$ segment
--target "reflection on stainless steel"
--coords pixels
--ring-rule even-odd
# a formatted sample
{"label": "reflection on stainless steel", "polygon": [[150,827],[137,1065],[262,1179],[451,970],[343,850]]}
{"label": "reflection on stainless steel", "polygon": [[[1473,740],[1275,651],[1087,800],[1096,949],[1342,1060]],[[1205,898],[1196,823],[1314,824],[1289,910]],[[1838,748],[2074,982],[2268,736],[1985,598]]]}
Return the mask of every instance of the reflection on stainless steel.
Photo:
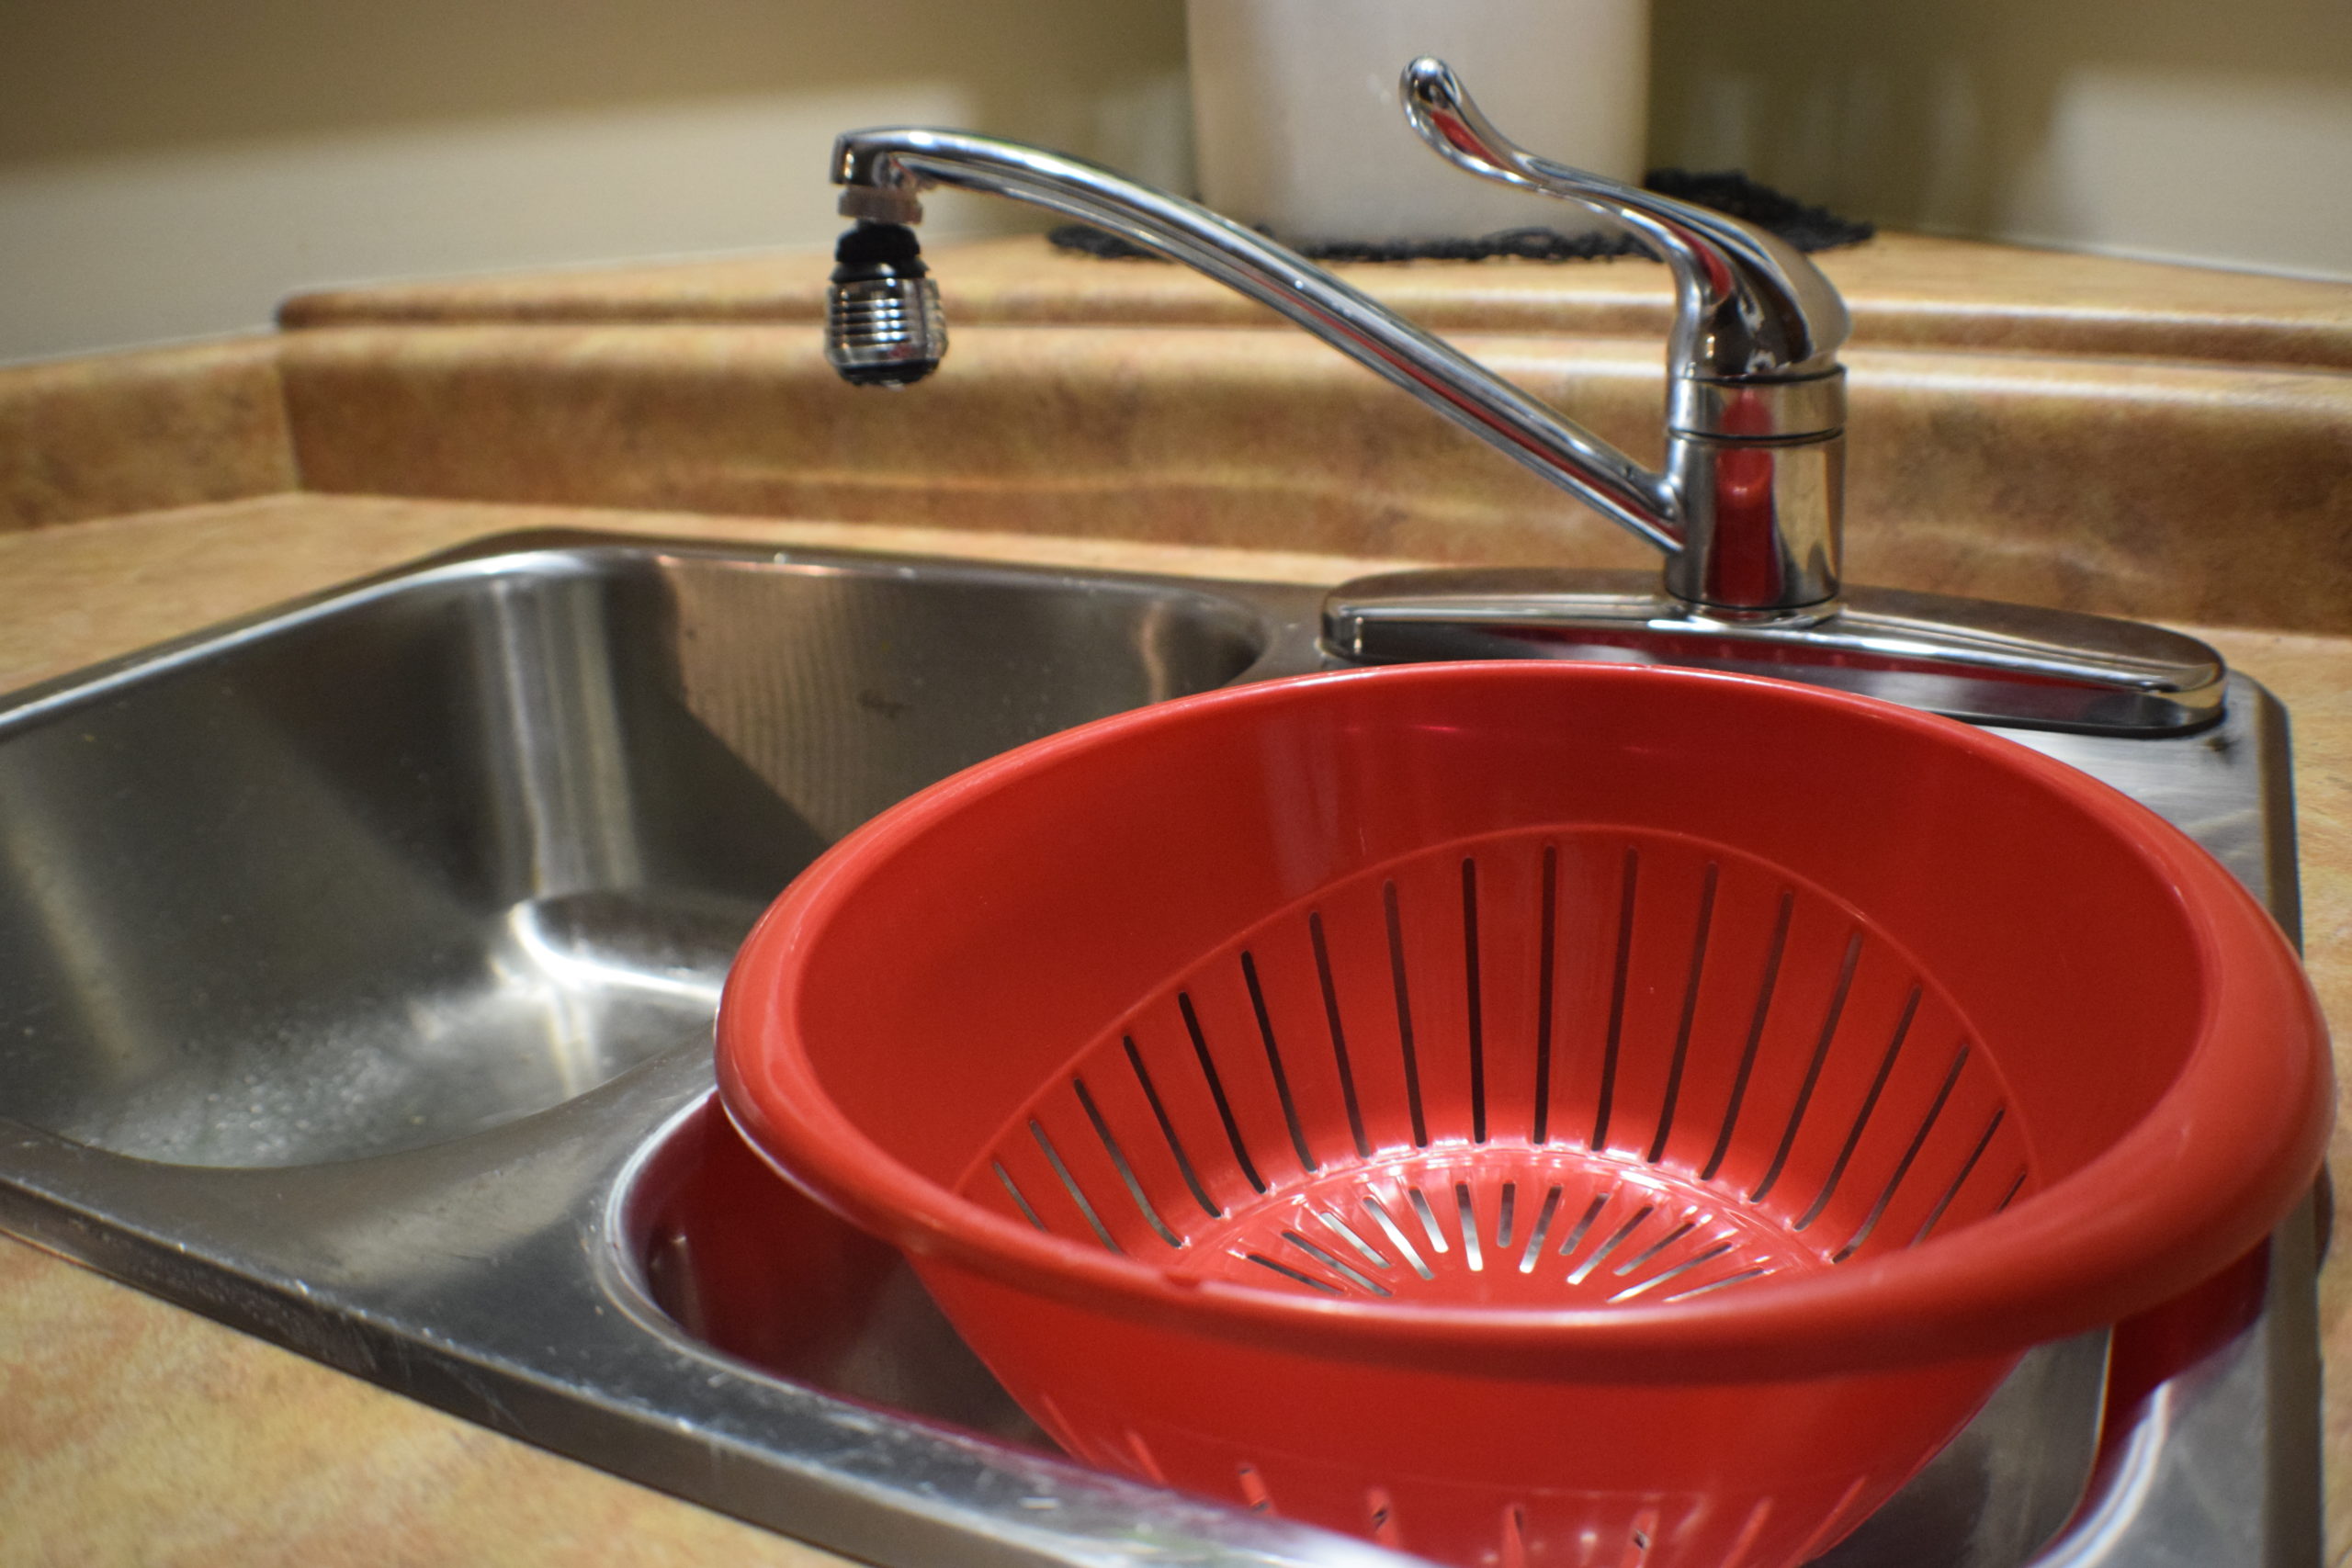
{"label": "reflection on stainless steel", "polygon": [[769,1373],[880,1405],[910,1410],[1049,1452],[1052,1446],[965,1347],[892,1247],[848,1226],[776,1177],[738,1136],[714,1097],[698,1100],[647,1143],[636,1168],[618,1183],[613,1220],[616,1254],[639,1270],[632,1280],[648,1303],[694,1340]]}
{"label": "reflection on stainless steel", "polygon": [[[881,1564],[1402,1564],[1384,1550],[1102,1475],[1057,1458],[947,1330],[895,1256],[770,1180],[712,1109],[710,1001],[744,922],[799,864],[863,814],[983,754],[1085,717],[1194,689],[1316,668],[1315,593],[1305,590],[538,537],[504,542],[12,700],[0,728],[0,1224],[141,1286],[394,1389],[646,1483]],[[2303,1568],[2317,1557],[2311,1245],[2282,1229],[2263,1316],[2134,1406],[2078,1521],[2040,1561],[2100,1568],[2239,1562]],[[1973,1427],[1832,1560],[1841,1568],[2015,1568],[2085,1495],[2104,1344],[2096,1337],[2037,1351]],[[2132,791],[2206,840],[2288,919],[2293,908],[2283,716],[2243,682],[2218,726],[2146,740],[2046,732],[2018,737]]]}
{"label": "reflection on stainless steel", "polygon": [[1924,1568],[2005,1568],[2026,1562],[2068,1521],[2080,1504],[2099,1442],[2102,1393],[2108,1371],[2109,1330],[2100,1330],[2034,1350],[1964,1431],[1925,1471],[1842,1543],[1818,1560],[1825,1568],[1900,1563]]}
{"label": "reflection on stainless steel", "polygon": [[[912,278],[919,189],[936,184],[1012,197],[1104,228],[1264,303],[1668,555],[1662,585],[1629,591],[1617,573],[1524,573],[1498,599],[1490,573],[1430,572],[1346,585],[1333,596],[1331,649],[1349,660],[1524,656],[1537,635],[1549,657],[1646,657],[1684,663],[1690,647],[1736,637],[1740,664],[1994,722],[2161,733],[2211,723],[2225,689],[2220,657],[2195,640],[2094,617],[1916,594],[1840,597],[1845,377],[1835,357],[1849,326],[1838,292],[1806,257],[1772,236],[1734,219],[1552,163],[1514,145],[1486,119],[1442,62],[1422,58],[1406,68],[1400,89],[1407,118],[1437,152],[1470,173],[1590,206],[1627,227],[1674,270],[1678,305],[1668,344],[1665,470],[1655,472],[1288,249],[1213,212],[1081,161],[995,139],[923,128],[864,130],[842,136],[832,157],[844,215],[858,218],[842,254],[888,255]],[[902,385],[930,372],[946,347],[927,313],[893,315],[922,327],[869,333],[870,300],[840,285],[830,331],[835,363],[850,379]]]}
{"label": "reflection on stainless steel", "polygon": [[[2322,1561],[2322,1479],[2317,1440],[2321,1379],[2314,1292],[2316,1224],[2308,1201],[2283,1224],[2270,1244],[2266,1312],[2217,1350],[2151,1391],[2116,1442],[2100,1491],[2035,1568],[2148,1568],[2152,1565],[2237,1564],[2303,1568]],[[2294,1434],[2297,1441],[2249,1441],[2264,1432]]]}

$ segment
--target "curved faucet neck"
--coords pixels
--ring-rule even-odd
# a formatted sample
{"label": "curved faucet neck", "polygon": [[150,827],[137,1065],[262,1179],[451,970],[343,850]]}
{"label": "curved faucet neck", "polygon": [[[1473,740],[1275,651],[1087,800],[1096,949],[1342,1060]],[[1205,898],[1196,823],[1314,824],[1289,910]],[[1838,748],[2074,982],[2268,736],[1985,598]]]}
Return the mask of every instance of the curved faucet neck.
{"label": "curved faucet neck", "polygon": [[[896,129],[848,133],[835,144],[835,178],[852,189],[912,194],[922,186],[939,185],[1008,197],[1105,230],[1254,298],[1348,355],[1660,549],[1672,555],[1681,549],[1681,522],[1670,482],[1285,246],[1193,203],[1130,181],[1091,163],[997,139],[934,130]],[[870,197],[853,203],[859,216],[888,217]]]}
{"label": "curved faucet neck", "polygon": [[[1741,619],[1804,617],[1834,607],[1838,581],[1843,432],[1842,376],[1831,355],[1845,329],[1842,306],[1796,333],[1741,289],[1739,266],[1702,267],[1702,288],[1684,285],[1669,394],[1665,471],[1657,473],[1279,243],[1195,204],[1128,180],[1093,164],[999,139],[921,128],[850,132],[836,143],[833,164],[845,214],[871,221],[910,222],[919,218],[918,191],[935,185],[1006,196],[1095,226],[1196,270],[1276,310],[1667,554],[1667,591],[1701,613]],[[1703,237],[1724,228],[1752,242],[1738,254],[1770,260],[1787,247],[1731,220],[1642,193],[1644,205],[1670,216],[1623,217],[1641,232],[1702,254]],[[1727,355],[1764,370],[1721,375]],[[1792,277],[1819,275],[1798,256]]]}

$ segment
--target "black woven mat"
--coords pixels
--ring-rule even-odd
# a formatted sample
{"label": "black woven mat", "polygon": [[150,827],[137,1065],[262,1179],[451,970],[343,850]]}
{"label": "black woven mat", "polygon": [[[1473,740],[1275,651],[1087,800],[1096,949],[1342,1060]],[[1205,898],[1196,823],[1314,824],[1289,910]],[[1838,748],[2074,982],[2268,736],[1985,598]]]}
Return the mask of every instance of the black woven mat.
{"label": "black woven mat", "polygon": [[[1751,221],[1807,253],[1854,244],[1871,238],[1876,231],[1871,223],[1848,220],[1797,200],[1736,172],[1692,173],[1678,169],[1651,170],[1643,182],[1647,189]],[[1646,254],[1631,237],[1612,231],[1568,235],[1544,227],[1509,230],[1475,238],[1385,243],[1347,243],[1302,246],[1303,254],[1320,261],[1393,262],[1418,260],[1482,260],[1503,257],[1552,262]],[[1157,259],[1154,254],[1104,231],[1080,223],[1055,228],[1047,237],[1056,247],[1107,259]]]}

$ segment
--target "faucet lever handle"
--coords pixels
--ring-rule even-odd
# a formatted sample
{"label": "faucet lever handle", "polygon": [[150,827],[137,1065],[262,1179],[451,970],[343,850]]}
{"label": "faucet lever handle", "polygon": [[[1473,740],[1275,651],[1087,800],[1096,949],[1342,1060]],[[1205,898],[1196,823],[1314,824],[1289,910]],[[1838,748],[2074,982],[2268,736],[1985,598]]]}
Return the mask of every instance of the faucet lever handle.
{"label": "faucet lever handle", "polygon": [[1833,373],[1836,351],[1848,336],[1849,319],[1836,289],[1807,257],[1783,241],[1738,220],[1544,159],[1515,144],[1491,124],[1445,62],[1425,55],[1404,70],[1399,91],[1408,120],[1426,143],[1456,166],[1480,176],[1593,207],[1630,228],[1675,272],[1679,306],[1670,351],[1672,369],[1679,377],[1712,381],[1751,382],[1799,379]]}

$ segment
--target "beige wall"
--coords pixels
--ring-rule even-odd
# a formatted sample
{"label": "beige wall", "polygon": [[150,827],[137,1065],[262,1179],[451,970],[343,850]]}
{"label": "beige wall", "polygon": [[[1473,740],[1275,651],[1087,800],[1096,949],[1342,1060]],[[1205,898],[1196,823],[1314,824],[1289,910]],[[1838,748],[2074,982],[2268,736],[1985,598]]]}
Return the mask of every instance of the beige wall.
{"label": "beige wall", "polygon": [[[1182,0],[18,0],[0,4],[0,361],[257,327],[287,292],[317,284],[826,242],[837,231],[824,157],[835,132],[860,124],[944,122],[1045,141],[1179,181],[1188,178]],[[947,234],[1025,226],[1031,216],[1007,203],[945,198],[933,205],[932,228]]]}
{"label": "beige wall", "polygon": [[[308,285],[822,243],[837,229],[821,168],[831,134],[854,123],[944,122],[1057,144],[1167,183],[1188,179],[1182,0],[0,0],[0,361],[261,326],[278,298]],[[1651,158],[1699,167],[1743,166],[1795,194],[1893,225],[2352,278],[2352,0],[1657,0]],[[1009,203],[937,200],[934,232],[983,231],[1037,221]]]}
{"label": "beige wall", "polygon": [[1815,201],[1896,227],[2352,279],[2352,0],[1656,0],[1652,158],[1695,167],[1738,167]]}

